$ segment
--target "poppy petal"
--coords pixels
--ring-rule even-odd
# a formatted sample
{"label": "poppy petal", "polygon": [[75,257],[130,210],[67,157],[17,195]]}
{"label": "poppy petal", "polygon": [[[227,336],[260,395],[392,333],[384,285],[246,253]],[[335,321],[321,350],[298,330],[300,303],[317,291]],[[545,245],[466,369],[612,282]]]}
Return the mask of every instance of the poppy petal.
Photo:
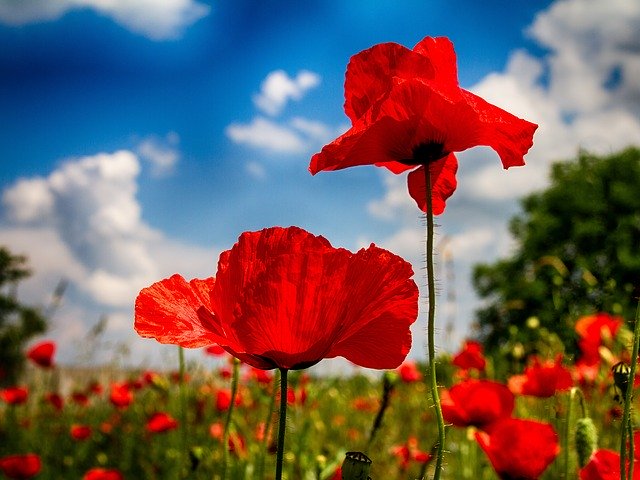
{"label": "poppy petal", "polygon": [[[431,176],[431,188],[433,212],[434,215],[439,215],[444,212],[446,200],[452,195],[455,190],[457,185],[456,174],[458,165],[457,160],[454,154],[449,154],[448,156],[429,165]],[[426,213],[426,182],[424,166],[421,166],[408,174],[408,187],[410,196],[415,200],[419,208]]]}
{"label": "poppy petal", "polygon": [[141,291],[138,296],[135,303],[135,320],[134,327],[140,336],[154,338],[161,343],[170,343],[192,348],[207,346],[218,342],[219,338],[213,333],[211,326],[202,322],[197,311],[202,307],[210,309],[210,301],[209,294],[216,281],[212,278],[188,282],[181,276],[176,274],[169,278],[157,282]]}
{"label": "poppy petal", "polygon": [[456,86],[458,85],[458,80],[456,60],[456,56],[452,42],[447,37],[426,37],[413,47],[413,51],[429,59],[434,69],[434,81],[442,84]]}

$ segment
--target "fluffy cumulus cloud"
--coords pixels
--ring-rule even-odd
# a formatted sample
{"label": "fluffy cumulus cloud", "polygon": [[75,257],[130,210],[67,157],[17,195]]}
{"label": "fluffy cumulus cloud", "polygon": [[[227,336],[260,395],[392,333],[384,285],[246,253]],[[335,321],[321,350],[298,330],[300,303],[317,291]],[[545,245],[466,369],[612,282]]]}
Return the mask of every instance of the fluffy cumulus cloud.
{"label": "fluffy cumulus cloud", "polygon": [[139,143],[136,150],[139,156],[151,166],[151,172],[153,176],[159,177],[168,175],[172,173],[180,157],[180,153],[177,148],[180,141],[179,135],[174,132],[170,132],[163,138],[151,136],[144,139]]}
{"label": "fluffy cumulus cloud", "polygon": [[[640,74],[640,3],[626,0],[560,0],[538,14],[526,32],[547,51],[539,58],[526,51],[514,51],[504,71],[491,74],[470,89],[492,103],[538,124],[533,147],[526,157],[527,166],[503,170],[495,153],[487,148],[475,148],[459,155],[458,189],[448,204],[444,215],[438,220],[443,224],[439,232],[449,235],[449,249],[456,263],[461,321],[468,324],[477,303],[469,282],[472,264],[492,261],[498,256],[507,255],[512,245],[506,226],[508,218],[517,210],[517,199],[546,185],[550,163],[574,157],[580,148],[599,154],[607,154],[637,143],[640,138],[640,84],[636,81]],[[410,243],[417,253],[422,247],[406,230],[411,228],[418,211],[407,193],[406,178],[385,173],[385,195],[369,203],[369,212],[375,219],[398,223],[397,233],[388,239],[388,244],[409,255]]]}
{"label": "fluffy cumulus cloud", "polygon": [[159,2],[154,0],[22,0],[18,1],[0,1],[0,21],[9,25],[22,25],[30,23],[55,20],[71,10],[89,8],[111,18],[116,22],[131,31],[154,40],[164,40],[178,37],[186,27],[210,13],[210,6],[191,0],[164,0]]}
{"label": "fluffy cumulus cloud", "polygon": [[[68,160],[46,177],[19,179],[2,193],[3,220],[0,224],[0,243],[8,246],[14,252],[28,255],[35,275],[25,283],[21,292],[29,302],[43,303],[61,278],[67,279],[76,295],[70,307],[71,317],[78,313],[77,321],[83,321],[79,312],[85,312],[84,325],[99,317],[98,312],[128,318],[132,323],[132,309],[136,294],[143,287],[175,272],[180,272],[187,277],[207,277],[214,271],[217,254],[215,250],[187,244],[167,237],[144,222],[137,196],[137,187],[141,166],[140,159],[133,152],[124,150]],[[135,341],[133,329],[119,332],[123,339]],[[68,339],[69,332],[60,332],[63,341]]]}
{"label": "fluffy cumulus cloud", "polygon": [[279,114],[289,100],[300,100],[307,91],[319,85],[320,81],[320,76],[313,72],[305,70],[299,71],[295,78],[290,78],[284,70],[277,70],[268,74],[261,86],[261,92],[253,96],[253,101],[256,107],[268,115],[274,116]]}

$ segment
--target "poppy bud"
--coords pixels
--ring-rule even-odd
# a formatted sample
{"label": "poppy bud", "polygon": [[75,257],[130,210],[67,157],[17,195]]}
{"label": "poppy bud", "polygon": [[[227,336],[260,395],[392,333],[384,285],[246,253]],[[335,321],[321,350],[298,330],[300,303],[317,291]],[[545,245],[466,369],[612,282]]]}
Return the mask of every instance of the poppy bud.
{"label": "poppy bud", "polygon": [[587,417],[578,419],[576,424],[575,441],[575,446],[577,453],[579,465],[581,469],[588,463],[591,456],[597,448],[597,441],[598,435],[597,430],[591,418]]}
{"label": "poppy bud", "polygon": [[342,465],[342,480],[365,480],[370,479],[369,474],[372,462],[373,461],[364,454],[360,452],[347,452],[346,457]]}
{"label": "poppy bud", "polygon": [[615,386],[619,389],[622,395],[622,402],[626,396],[627,388],[629,384],[630,368],[625,362],[619,362],[612,367],[613,378]]}

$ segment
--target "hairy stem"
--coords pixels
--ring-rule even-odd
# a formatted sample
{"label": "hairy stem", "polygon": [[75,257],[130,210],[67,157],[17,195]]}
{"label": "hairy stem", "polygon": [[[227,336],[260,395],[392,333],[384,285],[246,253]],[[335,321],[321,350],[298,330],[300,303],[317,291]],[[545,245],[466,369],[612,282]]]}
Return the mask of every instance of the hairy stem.
{"label": "hairy stem", "polygon": [[287,402],[287,376],[288,370],[281,368],[280,391],[281,393],[280,398],[279,421],[277,448],[276,459],[276,469],[275,480],[281,480],[283,467],[284,449],[286,424]]}
{"label": "hairy stem", "polygon": [[229,440],[231,421],[234,410],[237,392],[239,376],[239,367],[241,362],[237,358],[233,358],[233,369],[231,387],[231,398],[225,421],[222,443],[223,453],[223,466],[222,479],[225,480],[227,471],[229,458]]}
{"label": "hairy stem", "polygon": [[640,301],[639,301],[636,313],[633,336],[633,344],[630,365],[629,379],[624,399],[624,410],[621,436],[620,455],[621,480],[625,480],[627,443],[626,438],[628,432],[629,437],[629,460],[628,478],[633,479],[634,448],[633,429],[631,413],[631,408],[633,393],[633,388],[637,365],[637,361],[640,344]]}
{"label": "hairy stem", "polygon": [[427,222],[426,233],[426,257],[427,273],[428,295],[428,312],[427,335],[428,340],[429,384],[434,406],[438,428],[438,441],[436,453],[436,459],[434,475],[434,480],[439,480],[443,462],[445,438],[445,425],[438,391],[438,387],[436,375],[435,352],[435,313],[436,299],[433,254],[434,232],[434,221],[432,200],[431,179],[431,172],[428,164],[424,165],[426,190],[426,218]]}

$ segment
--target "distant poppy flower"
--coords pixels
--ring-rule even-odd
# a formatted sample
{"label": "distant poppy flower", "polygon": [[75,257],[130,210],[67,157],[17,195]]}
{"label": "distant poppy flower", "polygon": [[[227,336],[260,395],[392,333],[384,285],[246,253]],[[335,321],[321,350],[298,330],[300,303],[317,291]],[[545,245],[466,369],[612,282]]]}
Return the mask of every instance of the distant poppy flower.
{"label": "distant poppy flower", "polygon": [[225,349],[219,345],[215,344],[205,348],[205,353],[208,355],[215,356],[219,356],[223,355],[227,353]]}
{"label": "distant poppy flower", "polygon": [[6,403],[12,405],[20,405],[26,403],[28,396],[28,389],[25,387],[19,387],[11,387],[1,390],[0,391],[0,398]]}
{"label": "distant poppy flower", "polygon": [[493,424],[490,432],[477,431],[475,435],[477,441],[488,457],[494,469],[501,480],[537,480],[556,457],[560,450],[557,434],[551,425],[535,421],[510,418],[504,418]]}
{"label": "distant poppy flower", "polygon": [[579,361],[587,365],[594,365],[600,363],[600,357],[599,350],[600,346],[611,341],[617,333],[620,327],[624,324],[624,320],[618,316],[613,316],[606,313],[599,313],[582,317],[576,322],[575,330],[579,337],[578,344],[581,354]]}
{"label": "distant poppy flower", "polygon": [[219,422],[215,422],[210,425],[209,432],[210,436],[215,439],[222,439],[223,437],[224,432],[224,428],[223,424]]}
{"label": "distant poppy flower", "polygon": [[273,375],[267,370],[260,369],[253,367],[249,366],[249,370],[247,372],[246,376],[248,379],[252,379],[263,385],[270,385],[273,380]]}
{"label": "distant poppy flower", "polygon": [[96,395],[100,395],[103,393],[104,389],[101,383],[97,381],[93,380],[89,385],[87,389],[87,391],[91,393]]}
{"label": "distant poppy flower", "polygon": [[146,424],[147,431],[154,433],[161,433],[176,429],[178,425],[178,422],[166,412],[157,412],[150,417]]}
{"label": "distant poppy flower", "polygon": [[27,358],[37,365],[44,368],[49,368],[53,366],[53,358],[56,348],[56,344],[52,341],[43,341],[32,346],[27,353]]}
{"label": "distant poppy flower", "polygon": [[[231,405],[231,391],[228,389],[221,389],[216,392],[216,399],[215,406],[217,411],[222,412],[227,411]],[[240,405],[242,401],[239,393],[237,393],[235,399],[235,405],[238,406]]]}
{"label": "distant poppy flower", "polygon": [[450,39],[426,37],[411,50],[392,42],[376,45],[353,56],[347,68],[345,84],[345,112],[352,122],[351,128],[312,157],[309,169],[312,174],[325,170],[334,170],[361,165],[382,166],[397,174],[413,169],[408,178],[409,193],[421,210],[426,211],[426,192],[425,167],[430,168],[433,211],[436,215],[444,211],[446,200],[456,188],[457,160],[453,153],[482,145],[492,147],[500,156],[504,168],[524,165],[523,157],[532,145],[532,138],[537,125],[518,118],[459,87],[454,49]]}
{"label": "distant poppy flower", "polygon": [[543,398],[547,398],[553,396],[556,392],[569,389],[573,384],[573,380],[570,371],[562,365],[562,356],[558,355],[554,361],[549,361],[541,362],[539,358],[534,357],[531,364],[525,368],[524,374],[512,376],[509,380],[509,387],[514,394],[528,395]]}
{"label": "distant poppy flower", "polygon": [[92,430],[90,426],[84,425],[75,424],[70,427],[70,433],[71,437],[75,440],[85,440],[91,436]]}
{"label": "distant poppy flower", "polygon": [[[619,453],[611,450],[603,449],[599,449],[592,455],[590,460],[580,471],[579,476],[580,480],[618,480],[621,478],[620,471],[620,457]],[[634,465],[633,480],[640,480],[640,466],[636,459]],[[627,469],[629,464],[627,459]]]}
{"label": "distant poppy flower", "polygon": [[119,471],[115,469],[93,468],[85,473],[82,480],[124,480],[124,476]]}
{"label": "distant poppy flower", "polygon": [[41,469],[41,462],[40,458],[37,454],[29,453],[30,454],[15,455],[11,455],[0,458],[0,471],[2,471],[7,478],[14,479],[28,479],[37,475]]}
{"label": "distant poppy flower", "polygon": [[444,419],[453,425],[462,427],[473,426],[485,429],[501,418],[510,417],[513,411],[515,403],[514,396],[506,386],[495,381],[470,379],[455,385],[449,389],[441,391],[441,403]]}
{"label": "distant poppy flower", "polygon": [[431,454],[427,452],[421,451],[418,447],[418,441],[416,437],[410,436],[405,444],[395,446],[391,448],[391,453],[398,458],[400,469],[404,471],[409,467],[411,462],[422,463],[427,463],[431,458]]}
{"label": "distant poppy flower", "polygon": [[407,360],[400,365],[397,370],[399,375],[401,379],[404,383],[411,383],[422,380],[422,374],[419,369],[415,361]]}
{"label": "distant poppy flower", "polygon": [[452,364],[462,369],[476,369],[479,371],[484,371],[486,364],[486,359],[484,358],[482,345],[478,342],[474,341],[465,341],[465,342],[460,352],[453,357]]}
{"label": "distant poppy flower", "polygon": [[128,406],[133,402],[134,396],[127,382],[123,383],[113,383],[111,386],[109,399],[111,403],[115,406],[119,408],[124,408]]}
{"label": "distant poppy flower", "polygon": [[57,393],[53,392],[49,392],[44,395],[44,400],[54,407],[55,409],[59,411],[63,409],[64,403],[62,396]]}
{"label": "distant poppy flower", "polygon": [[397,367],[408,353],[411,342],[410,325],[416,320],[418,295],[411,265],[396,255],[372,245],[355,253],[339,248],[333,248],[327,240],[296,227],[276,227],[254,232],[244,232],[233,248],[220,254],[217,277],[187,282],[177,274],[140,291],[135,305],[135,328],[141,336],[155,338],[162,343],[172,343],[187,347],[202,347],[217,343],[243,362],[261,369],[299,369],[314,365],[324,358],[342,356],[360,366],[380,369]]}
{"label": "distant poppy flower", "polygon": [[76,391],[71,394],[71,398],[72,402],[83,407],[88,405],[89,401],[89,397],[84,392],[80,392]]}

